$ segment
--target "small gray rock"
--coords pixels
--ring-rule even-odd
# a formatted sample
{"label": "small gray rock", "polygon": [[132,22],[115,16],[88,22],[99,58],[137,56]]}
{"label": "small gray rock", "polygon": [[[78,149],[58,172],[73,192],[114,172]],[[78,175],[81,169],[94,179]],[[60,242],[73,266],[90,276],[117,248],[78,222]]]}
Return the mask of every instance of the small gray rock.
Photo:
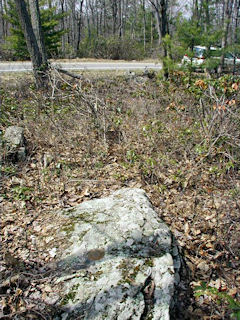
{"label": "small gray rock", "polygon": [[10,145],[16,147],[23,147],[24,145],[24,129],[21,127],[15,126],[11,126],[7,128],[4,135],[4,141],[5,141]]}
{"label": "small gray rock", "polygon": [[15,162],[18,161],[24,161],[26,158],[26,150],[24,134],[24,129],[21,127],[15,126],[11,126],[7,128],[3,137],[3,141],[5,150],[5,159],[8,160]]}

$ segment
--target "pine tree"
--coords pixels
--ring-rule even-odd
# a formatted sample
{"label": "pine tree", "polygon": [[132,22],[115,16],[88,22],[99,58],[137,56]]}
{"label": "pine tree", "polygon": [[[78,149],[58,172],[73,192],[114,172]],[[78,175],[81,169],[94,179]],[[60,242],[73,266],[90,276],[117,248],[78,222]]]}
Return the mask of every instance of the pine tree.
{"label": "pine tree", "polygon": [[[48,58],[52,57],[57,56],[59,47],[61,46],[61,36],[66,32],[63,30],[59,30],[58,26],[64,14],[60,13],[56,13],[56,7],[50,7],[44,6],[47,1],[40,1],[40,14],[42,25],[42,31],[44,35],[45,46]],[[29,58],[29,55],[23,31],[21,26],[16,8],[14,1],[9,1],[8,11],[5,17],[11,24],[11,35],[7,39],[7,47],[11,50],[13,55],[15,59],[19,59],[24,60]]]}

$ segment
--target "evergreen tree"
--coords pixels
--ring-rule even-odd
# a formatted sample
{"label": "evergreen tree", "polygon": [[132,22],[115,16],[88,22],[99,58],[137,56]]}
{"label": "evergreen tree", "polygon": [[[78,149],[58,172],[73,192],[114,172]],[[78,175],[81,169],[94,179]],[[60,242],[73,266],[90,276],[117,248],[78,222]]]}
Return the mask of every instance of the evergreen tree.
{"label": "evergreen tree", "polygon": [[[57,56],[59,48],[61,44],[61,37],[66,31],[58,29],[58,26],[64,14],[60,13],[56,13],[56,7],[50,7],[45,6],[46,1],[40,1],[40,14],[42,25],[42,31],[44,35],[45,46],[48,57],[52,57]],[[24,35],[19,19],[15,4],[13,1],[9,1],[9,6],[8,11],[5,17],[11,24],[11,35],[7,39],[7,46],[13,53],[15,58],[23,60],[29,58],[29,55]]]}
{"label": "evergreen tree", "polygon": [[194,46],[203,44],[202,43],[202,37],[203,31],[196,21],[184,19],[184,20],[178,22],[177,27],[177,33],[178,39],[182,45],[182,46],[186,48],[190,48],[192,51]]}

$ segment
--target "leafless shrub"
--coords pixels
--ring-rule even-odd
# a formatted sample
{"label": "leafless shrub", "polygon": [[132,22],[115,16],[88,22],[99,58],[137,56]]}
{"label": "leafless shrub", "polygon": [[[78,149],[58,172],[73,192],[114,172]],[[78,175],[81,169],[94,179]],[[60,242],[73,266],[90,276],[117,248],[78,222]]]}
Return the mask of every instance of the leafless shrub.
{"label": "leafless shrub", "polygon": [[204,95],[200,100],[198,108],[194,108],[196,116],[200,124],[202,130],[198,131],[202,134],[202,140],[199,146],[204,146],[205,157],[216,154],[223,154],[228,159],[234,162],[239,161],[240,135],[240,120],[239,107],[237,102],[234,98],[228,99],[225,94],[217,95],[213,86],[209,85]]}

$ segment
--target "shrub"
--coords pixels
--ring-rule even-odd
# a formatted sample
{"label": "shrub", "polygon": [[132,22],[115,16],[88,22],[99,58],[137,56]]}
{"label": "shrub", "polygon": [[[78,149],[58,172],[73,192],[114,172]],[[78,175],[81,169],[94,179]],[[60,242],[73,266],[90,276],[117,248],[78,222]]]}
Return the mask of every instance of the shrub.
{"label": "shrub", "polygon": [[141,45],[135,40],[129,38],[125,38],[121,39],[122,38],[112,36],[108,38],[100,37],[85,38],[82,42],[80,48],[78,56],[83,57],[90,57],[116,60],[120,59],[129,60],[136,59],[140,59],[144,57],[143,49]]}

